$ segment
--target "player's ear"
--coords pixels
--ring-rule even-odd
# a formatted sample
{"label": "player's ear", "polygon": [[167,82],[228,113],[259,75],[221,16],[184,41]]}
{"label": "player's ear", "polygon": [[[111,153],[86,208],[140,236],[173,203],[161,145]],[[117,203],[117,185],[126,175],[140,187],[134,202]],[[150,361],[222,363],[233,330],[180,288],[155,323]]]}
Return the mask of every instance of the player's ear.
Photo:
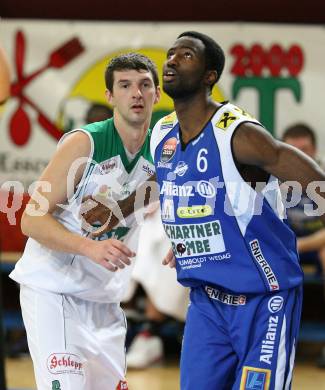
{"label": "player's ear", "polygon": [[218,76],[216,71],[214,70],[210,70],[206,72],[206,78],[205,76],[206,83],[207,85],[212,86],[216,83],[217,79]]}
{"label": "player's ear", "polygon": [[114,100],[112,91],[111,91],[107,89],[106,88],[105,95],[108,102],[109,103],[112,105],[114,105],[114,101],[112,100]]}
{"label": "player's ear", "polygon": [[160,86],[157,86],[156,89],[156,94],[154,102],[154,104],[158,103],[160,99],[161,95],[161,91]]}

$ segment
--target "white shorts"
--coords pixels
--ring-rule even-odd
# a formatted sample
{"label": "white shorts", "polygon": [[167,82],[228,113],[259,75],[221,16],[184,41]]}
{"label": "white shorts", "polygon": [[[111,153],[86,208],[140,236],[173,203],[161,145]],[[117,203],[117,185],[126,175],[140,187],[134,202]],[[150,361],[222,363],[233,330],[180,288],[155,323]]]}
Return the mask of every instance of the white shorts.
{"label": "white shorts", "polygon": [[72,296],[52,293],[34,289],[21,285],[20,299],[23,317],[27,333],[29,347],[34,366],[35,376],[38,390],[124,390],[128,388],[125,380],[125,345],[126,324],[124,314],[118,303],[99,303],[81,300]]}

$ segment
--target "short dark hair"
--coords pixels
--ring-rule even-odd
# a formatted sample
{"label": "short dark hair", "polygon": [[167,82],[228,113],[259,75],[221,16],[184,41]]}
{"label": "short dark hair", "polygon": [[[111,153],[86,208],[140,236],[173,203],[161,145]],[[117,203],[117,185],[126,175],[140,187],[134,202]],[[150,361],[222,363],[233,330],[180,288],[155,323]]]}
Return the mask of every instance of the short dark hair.
{"label": "short dark hair", "polygon": [[105,71],[105,80],[106,88],[111,91],[113,90],[114,76],[114,71],[131,70],[142,70],[149,71],[152,75],[155,86],[156,88],[159,84],[159,79],[157,69],[155,64],[147,57],[143,55],[138,53],[130,52],[131,53],[122,54],[115,57],[109,62]]}
{"label": "short dark hair", "polygon": [[297,123],[287,128],[284,132],[282,138],[283,141],[288,138],[292,138],[309,137],[311,140],[313,145],[317,147],[317,138],[315,133],[310,127],[305,124],[301,123]]}
{"label": "short dark hair", "polygon": [[176,38],[178,39],[182,37],[190,37],[195,38],[199,40],[204,44],[205,48],[205,52],[206,70],[215,70],[217,73],[217,77],[216,82],[219,80],[223,71],[225,63],[225,55],[223,49],[210,37],[202,33],[194,31],[188,31],[181,34]]}

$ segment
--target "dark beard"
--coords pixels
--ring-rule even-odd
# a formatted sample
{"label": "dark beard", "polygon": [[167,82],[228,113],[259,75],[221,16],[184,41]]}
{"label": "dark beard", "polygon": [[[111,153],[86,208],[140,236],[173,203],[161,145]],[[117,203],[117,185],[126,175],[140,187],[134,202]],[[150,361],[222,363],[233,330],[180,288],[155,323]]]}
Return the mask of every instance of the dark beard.
{"label": "dark beard", "polygon": [[182,99],[187,99],[196,94],[199,90],[199,86],[197,85],[184,85],[180,84],[164,83],[163,86],[163,91],[170,97],[174,100]]}

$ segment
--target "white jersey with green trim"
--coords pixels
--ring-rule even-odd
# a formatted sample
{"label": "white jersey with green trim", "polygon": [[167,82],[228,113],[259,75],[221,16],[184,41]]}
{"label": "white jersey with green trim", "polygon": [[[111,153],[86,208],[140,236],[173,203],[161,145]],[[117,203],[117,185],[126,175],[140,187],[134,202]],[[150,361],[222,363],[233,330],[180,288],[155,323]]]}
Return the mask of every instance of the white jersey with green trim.
{"label": "white jersey with green trim", "polygon": [[[60,144],[72,133],[76,131],[82,131],[88,135],[91,143],[91,152],[82,178],[76,190],[71,189],[69,200],[66,204],[60,206],[52,215],[69,230],[84,236],[89,236],[89,233],[82,228],[80,213],[84,197],[88,195],[105,197],[112,202],[125,198],[154,173],[154,167],[150,153],[150,141],[151,131],[148,131],[146,139],[141,149],[132,161],[128,161],[122,141],[114,125],[113,118],[108,120],[94,123],[68,133],[61,138]],[[52,250],[29,237],[22,257],[18,262],[10,277],[18,283],[53,292],[73,295],[83,299],[101,302],[119,302],[123,294],[130,277],[132,266],[113,272],[107,270],[90,259],[84,256]],[[138,216],[133,215],[121,221],[111,233],[105,234],[98,239],[102,240],[112,237],[122,240],[131,250],[137,251]],[[67,185],[73,182],[74,173],[85,159],[81,159],[72,165],[67,180]]]}

